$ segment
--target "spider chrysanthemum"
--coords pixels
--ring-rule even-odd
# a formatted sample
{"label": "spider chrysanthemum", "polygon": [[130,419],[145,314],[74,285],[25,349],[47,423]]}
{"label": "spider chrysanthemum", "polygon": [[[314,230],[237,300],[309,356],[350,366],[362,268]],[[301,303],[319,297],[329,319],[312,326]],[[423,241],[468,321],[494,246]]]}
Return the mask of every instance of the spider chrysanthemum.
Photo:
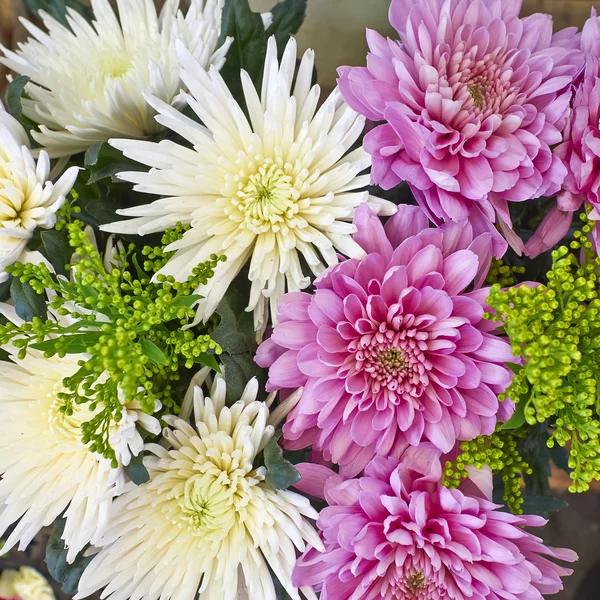
{"label": "spider chrysanthemum", "polygon": [[32,130],[32,136],[53,157],[68,156],[86,150],[97,142],[103,142],[112,137],[140,138],[160,131],[160,125],[154,120],[155,112],[145,101],[144,94],[149,93],[170,104],[176,102],[182,86],[177,70],[176,40],[185,45],[204,69],[213,64],[217,69],[223,65],[230,40],[217,49],[220,31],[223,0],[192,0],[185,15],[179,11],[179,0],[168,0],[159,16],[152,0],[118,0],[118,18],[108,0],[91,0],[95,20],[90,24],[73,9],[68,10],[66,27],[47,14],[42,13],[47,33],[28,21],[22,21],[32,37],[15,52],[0,46],[5,56],[0,61],[15,72],[30,78],[26,90],[29,98],[23,100],[23,113],[39,125],[39,130]]}
{"label": "spider chrysanthemum", "polygon": [[[117,467],[113,468],[110,460],[92,452],[82,440],[82,425],[92,419],[102,406],[92,407],[88,404],[75,404],[70,411],[65,411],[61,393],[65,391],[64,380],[77,372],[85,355],[71,354],[61,358],[47,358],[41,351],[29,349],[20,357],[18,349],[10,343],[1,348],[9,353],[9,360],[0,360],[0,411],[3,416],[3,434],[0,438],[0,537],[14,524],[1,550],[6,552],[16,545],[23,551],[44,526],[50,526],[59,516],[66,519],[63,538],[68,549],[67,561],[72,562],[88,543],[98,543],[110,516],[112,499],[122,491],[125,481],[123,467],[143,448],[142,437],[135,427],[140,423],[155,434],[161,432],[158,420],[141,412],[138,402],[123,406],[119,421],[110,422],[110,441],[115,451]],[[11,306],[0,304],[0,314],[20,325],[21,321]]]}
{"label": "spider chrysanthemum", "polygon": [[[210,396],[205,398],[200,386],[194,389],[194,423],[172,415],[164,418],[170,427],[163,430],[167,445],[147,444],[144,463],[150,475],[149,482],[138,487],[133,484],[113,505],[114,516],[101,543],[102,548],[84,572],[79,585],[79,597],[83,598],[104,587],[103,597],[114,600],[134,598],[145,599],[211,600],[276,599],[271,570],[293,600],[300,600],[299,592],[290,581],[298,551],[303,551],[307,542],[323,547],[307,518],[316,519],[317,514],[307,499],[294,492],[272,488],[265,482],[266,468],[258,465],[256,458],[275,433],[267,404],[256,401],[258,383],[255,378],[248,383],[240,400],[230,407],[225,405],[226,391],[225,381],[218,375],[213,384]],[[302,590],[308,599],[316,598],[310,587]]]}
{"label": "spider chrysanthemum", "polygon": [[136,184],[136,190],[165,197],[150,204],[124,210],[119,214],[137,218],[104,227],[111,232],[147,234],[171,228],[179,222],[191,226],[182,239],[166,248],[177,252],[160,272],[185,281],[195,266],[215,253],[228,258],[216,268],[215,276],[198,292],[206,298],[200,303],[199,316],[208,319],[236,275],[249,261],[249,278],[252,283],[248,309],[254,311],[256,329],[260,331],[267,323],[267,298],[275,315],[279,297],[287,290],[296,291],[309,286],[308,268],[315,274],[338,262],[337,251],[352,257],[362,256],[363,250],[350,238],[355,229],[351,222],[356,207],[368,200],[378,212],[392,213],[395,207],[364,192],[370,175],[361,173],[370,167],[370,157],[361,147],[348,153],[361,134],[365,120],[346,105],[337,90],[317,109],[321,89],[312,85],[314,54],[308,50],[302,58],[293,87],[296,60],[296,42],[291,39],[279,63],[274,37],[269,42],[260,94],[245,71],[240,72],[249,120],[215,68],[207,74],[188,51],[180,46],[181,78],[192,94],[185,97],[204,127],[154,97],[148,99],[158,112],[157,120],[193,144],[191,149],[167,140],[156,143],[121,139],[111,142],[127,156],[153,168],[148,172],[123,172],[120,177]]}
{"label": "spider chrysanthemum", "polygon": [[56,213],[64,203],[66,194],[70,191],[76,179],[78,171],[77,167],[69,167],[54,184],[50,178],[50,161],[46,152],[41,151],[37,162],[32,156],[27,134],[21,125],[8,113],[0,102],[0,283],[8,278],[5,268],[18,260],[36,228],[52,228],[56,222]]}

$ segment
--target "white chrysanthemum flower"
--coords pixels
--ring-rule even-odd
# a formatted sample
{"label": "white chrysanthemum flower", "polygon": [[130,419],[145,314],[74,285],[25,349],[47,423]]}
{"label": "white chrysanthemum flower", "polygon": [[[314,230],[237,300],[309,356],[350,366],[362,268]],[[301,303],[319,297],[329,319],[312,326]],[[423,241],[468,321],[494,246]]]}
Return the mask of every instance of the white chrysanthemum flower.
{"label": "white chrysanthemum flower", "polygon": [[41,152],[36,164],[30,150],[28,136],[19,122],[6,112],[0,102],[0,282],[5,281],[9,275],[4,270],[18,260],[36,228],[52,228],[56,222],[56,211],[64,204],[66,195],[71,189],[77,177],[78,168],[70,167],[55,184],[50,181],[50,161],[47,153]]}
{"label": "white chrysanthemum flower", "polygon": [[37,571],[29,567],[22,567],[18,571],[13,569],[6,569],[1,572],[0,577],[0,598],[8,599],[15,598],[22,600],[55,600],[55,595],[48,581]]}
{"label": "white chrysanthemum flower", "polygon": [[[217,375],[209,398],[205,398],[200,387],[193,389],[194,426],[177,416],[164,417],[170,427],[163,430],[168,447],[147,443],[144,463],[150,474],[149,482],[140,486],[130,485],[124,494],[114,502],[112,519],[101,542],[102,548],[85,570],[79,584],[79,599],[104,588],[103,597],[118,600],[138,599],[151,600],[163,599],[192,600],[198,595],[199,600],[277,600],[269,567],[292,598],[300,600],[299,591],[292,586],[291,575],[298,551],[302,551],[306,542],[318,548],[323,546],[306,517],[314,519],[318,516],[306,498],[294,492],[274,489],[265,483],[265,468],[255,465],[257,455],[274,435],[267,404],[256,401],[258,386],[256,379],[248,383],[241,399],[230,408],[225,405],[226,392],[224,379]],[[314,592],[309,588],[301,591],[310,599],[316,599]]]}
{"label": "white chrysanthemum flower", "polygon": [[[144,448],[141,436],[132,424],[138,423],[153,433],[160,433],[160,425],[157,419],[141,412],[139,405],[133,403],[123,407],[122,419],[110,422],[110,440],[120,465],[112,469],[110,460],[89,451],[82,441],[81,425],[94,417],[101,408],[90,411],[87,404],[75,405],[73,415],[65,415],[60,409],[63,404],[58,395],[63,389],[63,378],[73,376],[80,368],[78,363],[85,355],[67,355],[63,358],[45,358],[41,352],[29,348],[24,358],[18,358],[18,349],[8,344],[10,361],[0,361],[0,411],[3,421],[3,432],[0,438],[0,537],[11,525],[17,523],[1,550],[5,552],[17,545],[23,550],[43,526],[48,526],[61,516],[66,518],[63,538],[68,548],[68,561],[72,561],[87,544],[98,542],[109,519],[112,499],[124,490],[125,482],[123,467]],[[22,323],[10,305],[0,304],[0,312],[18,325]]]}
{"label": "white chrysanthemum flower", "polygon": [[179,0],[168,0],[159,16],[152,0],[117,0],[119,20],[108,0],[92,0],[95,20],[91,26],[74,10],[68,9],[68,28],[42,12],[48,34],[26,20],[21,21],[33,37],[15,52],[2,47],[5,57],[0,62],[19,74],[28,76],[31,80],[26,89],[30,99],[23,100],[23,113],[41,126],[31,133],[38,143],[48,150],[50,157],[70,156],[115,136],[137,138],[160,131],[160,126],[154,119],[154,112],[144,99],[144,93],[151,93],[169,104],[176,100],[182,86],[177,70],[176,39],[184,44],[202,67],[222,67],[231,39],[218,49],[223,0],[192,0],[185,16],[179,10]]}
{"label": "white chrysanthemum flower", "polygon": [[192,94],[185,99],[205,126],[198,124],[156,98],[147,98],[159,114],[156,120],[191,142],[193,150],[167,140],[157,143],[127,140],[110,141],[127,156],[153,168],[148,172],[125,172],[119,177],[136,184],[137,191],[166,196],[150,204],[120,211],[121,215],[138,217],[103,227],[110,232],[142,235],[167,229],[181,222],[192,227],[183,238],[166,248],[176,253],[160,272],[184,281],[196,266],[214,254],[227,256],[227,262],[218,265],[213,278],[197,292],[206,298],[199,304],[199,317],[205,319],[212,314],[235,276],[249,260],[249,277],[252,283],[248,309],[254,311],[257,332],[266,327],[268,297],[274,316],[279,298],[286,290],[297,291],[311,284],[301,263],[301,257],[315,275],[339,261],[335,250],[354,258],[365,253],[351,238],[356,229],[351,222],[356,207],[369,200],[377,212],[391,215],[396,207],[361,190],[369,184],[370,175],[361,173],[370,167],[371,158],[361,147],[347,154],[363,130],[365,120],[346,105],[337,89],[317,111],[321,88],[312,85],[314,53],[307,50],[301,62],[293,91],[292,86],[296,64],[296,42],[291,38],[279,65],[275,40],[270,38],[260,98],[245,70],[240,73],[250,122],[214,68],[207,74],[185,48],[179,46],[182,79]]}

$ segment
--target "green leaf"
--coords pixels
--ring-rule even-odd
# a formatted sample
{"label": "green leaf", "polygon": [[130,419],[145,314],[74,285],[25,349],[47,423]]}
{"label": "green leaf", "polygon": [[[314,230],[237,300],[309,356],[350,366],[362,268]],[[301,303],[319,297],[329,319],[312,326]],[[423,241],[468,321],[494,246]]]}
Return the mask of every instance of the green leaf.
{"label": "green leaf", "polygon": [[25,7],[39,20],[41,16],[39,11],[42,10],[49,14],[63,24],[68,26],[67,15],[67,8],[72,8],[81,15],[90,23],[93,17],[93,12],[91,8],[82,3],[78,0],[24,0]]}
{"label": "green leaf", "polygon": [[499,430],[514,430],[519,428],[526,423],[525,416],[525,412],[526,402],[521,402],[516,404],[515,411],[510,419],[504,423],[499,427]]}
{"label": "green leaf", "polygon": [[282,449],[277,442],[281,436],[281,432],[273,437],[268,443],[264,450],[264,464],[267,470],[265,478],[265,482],[276,489],[286,489],[298,482],[301,478],[300,474],[291,463],[284,458]]}
{"label": "green leaf", "polygon": [[523,367],[524,366],[513,363],[505,363],[506,367],[508,367],[514,374],[518,374],[523,368]]}
{"label": "green leaf", "polygon": [[[84,333],[69,335],[61,335],[61,348],[68,354],[79,354],[84,353],[92,346],[97,343],[102,334],[101,332],[88,332]],[[44,352],[48,352],[55,353],[58,339],[47,339],[42,342],[30,344],[31,348]]]}
{"label": "green leaf", "polygon": [[97,165],[100,157],[100,154],[106,142],[98,142],[92,146],[85,152],[84,161],[84,166],[87,168]]}
{"label": "green leaf", "polygon": [[93,200],[87,203],[84,208],[85,213],[94,220],[95,224],[104,224],[120,220],[124,217],[119,217],[116,213],[114,202],[112,202],[108,197],[97,200]]}
{"label": "green leaf", "polygon": [[247,0],[226,0],[222,15],[221,44],[228,37],[233,37],[234,41],[228,52],[226,61],[221,73],[233,95],[238,102],[243,103],[244,99],[240,77],[240,70],[244,69],[257,87],[261,84],[267,45],[267,37],[261,15],[252,11]]}
{"label": "green leaf", "polygon": [[141,338],[141,344],[143,352],[149,359],[158,364],[163,365],[169,364],[165,355],[162,350],[151,341],[146,338]]}
{"label": "green leaf", "polygon": [[45,256],[52,265],[58,274],[66,275],[67,273],[65,266],[70,263],[73,252],[73,248],[69,245],[68,233],[66,229],[60,231],[52,230],[37,230],[33,240],[29,242],[28,247],[31,250],[38,250]]}
{"label": "green leaf", "polygon": [[292,600],[292,599],[277,578],[273,572],[269,569],[273,580],[275,591],[275,596],[277,600]]}
{"label": "green leaf", "polygon": [[273,8],[271,12],[273,20],[266,33],[267,39],[274,34],[277,42],[279,53],[283,53],[285,45],[288,41],[290,36],[298,32],[305,19],[306,15],[307,0],[281,0]]}
{"label": "green leaf", "polygon": [[4,302],[10,298],[10,290],[12,278],[10,276],[4,282],[0,283],[0,302]]}
{"label": "green leaf", "polygon": [[11,81],[8,87],[5,95],[5,99],[8,112],[17,120],[20,122],[22,115],[22,98],[25,87],[29,81],[29,77],[25,76],[18,76]]}
{"label": "green leaf", "polygon": [[221,373],[221,368],[214,354],[203,353],[196,357],[194,363],[205,365],[209,367],[215,371]]}
{"label": "green leaf", "polygon": [[246,385],[253,377],[257,377],[259,382],[259,390],[264,390],[266,383],[266,373],[254,362],[252,353],[248,352],[233,355],[225,354],[220,354],[220,359],[223,364],[223,373],[226,384],[226,402],[230,406],[239,400],[244,390]]}
{"label": "green leaf", "polygon": [[87,185],[91,185],[106,178],[110,178],[111,182],[116,183],[122,181],[116,176],[121,172],[133,170],[141,170],[139,169],[132,169],[131,163],[121,161],[108,164],[96,170],[91,170],[87,183]]}
{"label": "green leaf", "polygon": [[45,560],[50,574],[58,583],[62,584],[62,589],[65,594],[72,595],[76,594],[80,578],[84,570],[91,561],[93,557],[84,557],[81,552],[70,565],[67,561],[67,550],[61,537],[67,520],[60,518],[54,522],[53,530],[48,542]]}
{"label": "green leaf", "polygon": [[547,445],[549,437],[548,430],[548,422],[543,423],[538,423],[533,426],[526,428],[526,435],[523,439],[519,440],[518,446],[518,450],[523,459],[526,461],[532,470],[531,474],[524,473],[525,489],[525,495],[536,496],[549,495],[551,490],[549,482],[551,475],[551,467],[550,463],[551,457],[550,450]]}
{"label": "green leaf", "polygon": [[150,479],[149,472],[143,464],[143,454],[133,457],[128,465],[124,467],[125,472],[132,482],[138,486],[148,482]]}
{"label": "green leaf", "polygon": [[203,296],[199,295],[192,295],[188,296],[177,297],[173,302],[173,306],[177,307],[181,306],[182,307],[191,307],[194,303],[203,298]]}
{"label": "green leaf", "polygon": [[569,506],[566,502],[549,495],[538,496],[536,495],[524,495],[523,500],[522,509],[524,514],[529,514],[538,515],[547,518],[553,513],[561,510]]}
{"label": "green leaf", "polygon": [[118,150],[105,142],[95,144],[86,151],[84,159],[84,164],[89,174],[86,185],[90,186],[102,180],[110,178],[113,183],[117,183],[121,181],[116,177],[118,173],[135,170],[145,170],[144,166],[134,161],[130,161]]}
{"label": "green leaf", "polygon": [[221,317],[220,323],[211,335],[214,341],[220,345],[224,352],[231,354],[236,354],[254,351],[257,346],[252,312],[246,312],[247,298],[236,285],[232,285],[229,289],[220,303],[216,311]]}
{"label": "green leaf", "polygon": [[13,277],[11,284],[10,292],[11,298],[13,302],[18,316],[26,321],[31,321],[36,316],[42,318],[47,316],[47,310],[45,296],[37,294],[28,283],[22,283],[17,277]]}

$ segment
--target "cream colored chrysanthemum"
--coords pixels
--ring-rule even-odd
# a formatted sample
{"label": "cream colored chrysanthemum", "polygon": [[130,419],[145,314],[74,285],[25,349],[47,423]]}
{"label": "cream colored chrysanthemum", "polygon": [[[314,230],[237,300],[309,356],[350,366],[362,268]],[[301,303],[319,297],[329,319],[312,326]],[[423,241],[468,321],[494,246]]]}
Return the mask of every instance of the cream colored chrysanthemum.
{"label": "cream colored chrysanthemum", "polygon": [[[294,492],[274,489],[265,483],[265,468],[256,465],[256,457],[275,433],[266,403],[255,401],[259,385],[255,379],[249,382],[240,400],[231,407],[225,405],[226,392],[224,379],[217,375],[209,397],[205,398],[200,387],[194,389],[194,426],[177,416],[164,417],[170,427],[163,432],[169,447],[147,443],[145,462],[151,481],[138,487],[132,484],[113,505],[113,517],[101,543],[102,548],[86,569],[80,581],[78,598],[83,598],[104,587],[103,596],[115,600],[139,599],[150,600],[162,599],[193,600],[198,595],[199,600],[277,600],[269,567],[293,600],[301,597],[290,581],[297,553],[305,547],[305,541],[318,548],[323,545],[306,518],[316,519],[317,515],[307,499]],[[309,598],[317,599],[311,589],[301,590]]]}
{"label": "cream colored chrysanthemum", "polygon": [[[109,519],[112,499],[124,490],[125,480],[123,468],[143,447],[142,438],[134,426],[138,423],[155,434],[161,430],[158,420],[141,412],[138,405],[123,406],[121,420],[110,422],[110,440],[120,465],[113,469],[109,460],[89,451],[82,441],[81,425],[97,414],[101,405],[90,411],[87,404],[75,405],[72,416],[60,411],[63,402],[58,395],[63,389],[63,379],[77,373],[82,355],[68,355],[63,358],[45,358],[41,352],[29,348],[24,358],[17,358],[18,350],[11,345],[3,349],[9,351],[10,361],[0,361],[0,411],[3,427],[0,443],[0,537],[11,525],[15,524],[2,549],[3,553],[16,545],[23,550],[43,526],[51,525],[60,515],[66,518],[63,538],[69,550],[67,560],[72,561],[87,544],[98,542]],[[21,324],[12,306],[1,304],[0,313]]]}
{"label": "cream colored chrysanthemum", "polygon": [[5,281],[8,276],[4,269],[18,260],[36,228],[52,228],[56,222],[56,211],[64,204],[65,196],[71,189],[76,179],[78,170],[76,167],[69,168],[55,184],[50,181],[50,161],[46,152],[41,152],[36,163],[30,151],[28,137],[22,126],[10,115],[4,109],[0,102],[0,282]]}
{"label": "cream colored chrysanthemum", "polygon": [[248,261],[252,285],[248,309],[254,311],[257,332],[266,327],[269,298],[273,314],[283,292],[304,289],[311,283],[301,259],[315,275],[338,261],[336,250],[350,257],[361,257],[364,251],[351,239],[355,229],[351,222],[356,207],[369,200],[377,212],[392,213],[395,207],[362,191],[369,183],[370,157],[361,147],[347,154],[363,131],[364,119],[346,105],[337,89],[317,111],[321,89],[312,83],[314,55],[310,50],[303,56],[292,92],[296,63],[296,42],[291,39],[279,64],[275,39],[270,38],[260,97],[245,70],[240,73],[250,121],[246,117],[215,68],[207,74],[187,50],[179,45],[182,79],[192,94],[185,99],[205,126],[198,124],[156,98],[147,98],[159,114],[156,120],[191,142],[193,150],[166,140],[157,143],[126,140],[110,141],[127,156],[153,168],[148,172],[122,172],[121,178],[134,183],[137,191],[166,196],[150,204],[124,210],[120,214],[137,218],[105,226],[108,232],[145,234],[165,230],[180,222],[191,226],[182,239],[166,248],[177,252],[160,272],[184,281],[196,266],[214,253],[227,256],[227,261],[218,265],[213,278],[197,292],[206,297],[199,305],[199,318],[206,319],[212,314],[235,276]]}
{"label": "cream colored chrysanthemum", "polygon": [[55,596],[51,587],[47,580],[37,571],[29,567],[22,567],[18,571],[13,569],[6,569],[1,572],[0,577],[0,598],[10,599],[15,598],[22,600],[55,600]]}
{"label": "cream colored chrysanthemum", "polygon": [[202,67],[221,67],[231,39],[218,49],[223,0],[192,0],[185,16],[179,10],[179,0],[168,0],[159,16],[152,0],[117,0],[119,19],[108,0],[92,0],[95,20],[91,26],[75,11],[69,8],[67,28],[48,15],[42,15],[48,34],[28,21],[22,21],[32,37],[15,52],[2,47],[5,57],[0,61],[14,71],[31,79],[26,89],[30,98],[23,101],[24,114],[41,125],[31,134],[48,152],[51,157],[69,156],[113,137],[139,138],[160,131],[160,126],[154,119],[155,112],[144,101],[144,93],[150,93],[170,104],[176,101],[182,85],[177,71],[176,40],[184,44]]}

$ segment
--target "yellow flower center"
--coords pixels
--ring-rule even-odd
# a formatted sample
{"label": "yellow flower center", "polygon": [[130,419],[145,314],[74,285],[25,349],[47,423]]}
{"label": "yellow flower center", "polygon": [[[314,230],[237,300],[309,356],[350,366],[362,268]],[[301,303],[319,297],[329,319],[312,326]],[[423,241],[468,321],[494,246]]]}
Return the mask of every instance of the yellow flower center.
{"label": "yellow flower center", "polygon": [[241,221],[244,227],[257,234],[264,233],[270,230],[276,232],[297,226],[303,219],[299,220],[297,216],[300,208],[301,185],[305,178],[300,176],[294,176],[292,166],[280,160],[263,159],[259,167],[252,169],[254,165],[250,164],[251,174],[241,172],[237,180],[237,192],[233,203],[241,213]]}
{"label": "yellow flower center", "polygon": [[209,542],[218,542],[225,538],[236,524],[244,521],[245,509],[251,500],[253,487],[263,480],[262,476],[253,470],[251,458],[244,455],[244,451],[235,447],[233,439],[224,432],[218,432],[202,438],[202,442],[206,447],[206,451],[196,455],[193,468],[197,473],[185,480],[184,491],[178,501],[183,517],[193,535],[198,536]]}
{"label": "yellow flower center", "polygon": [[281,225],[298,213],[298,200],[300,193],[295,187],[291,176],[286,171],[285,166],[274,163],[271,159],[267,159],[257,172],[250,175],[246,181],[240,181],[238,195],[239,200],[238,207],[244,216],[244,220],[249,229],[257,233],[262,233],[270,229],[277,231]]}
{"label": "yellow flower center", "polygon": [[20,214],[26,209],[27,198],[23,190],[16,184],[14,175],[9,164],[0,151],[0,228],[23,228],[23,222]]}
{"label": "yellow flower center", "polygon": [[129,56],[122,54],[111,54],[101,58],[99,68],[100,72],[104,78],[117,79],[122,77],[131,69],[131,61]]}

